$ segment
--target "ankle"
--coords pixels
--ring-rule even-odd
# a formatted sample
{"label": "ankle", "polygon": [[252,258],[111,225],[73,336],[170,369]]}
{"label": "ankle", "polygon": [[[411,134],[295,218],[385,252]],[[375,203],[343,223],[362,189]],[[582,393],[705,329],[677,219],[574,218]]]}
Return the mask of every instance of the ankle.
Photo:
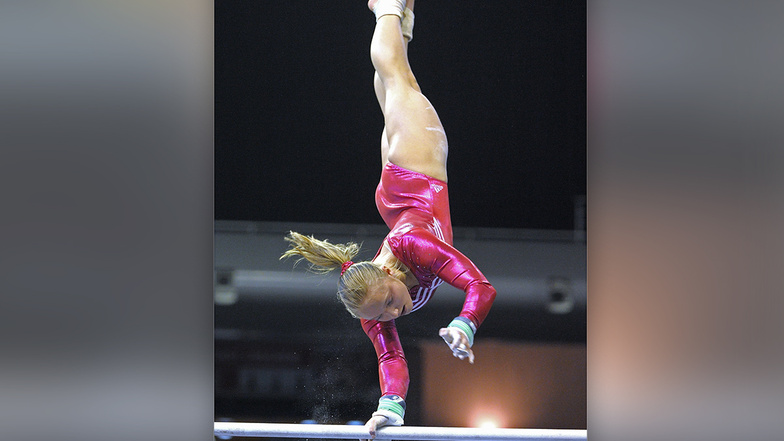
{"label": "ankle", "polygon": [[368,4],[375,16],[377,22],[380,17],[387,15],[394,15],[402,20],[404,15],[405,5],[406,5],[405,0],[378,0],[374,2],[371,0]]}

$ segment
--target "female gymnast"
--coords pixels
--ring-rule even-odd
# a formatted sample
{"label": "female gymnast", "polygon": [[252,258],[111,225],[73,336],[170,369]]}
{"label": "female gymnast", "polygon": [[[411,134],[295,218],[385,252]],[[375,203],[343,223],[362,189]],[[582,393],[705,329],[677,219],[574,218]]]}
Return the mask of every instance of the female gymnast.
{"label": "female gymnast", "polygon": [[395,319],[416,311],[428,301],[437,287],[444,282],[463,290],[466,296],[462,311],[447,327],[440,329],[439,334],[458,359],[474,362],[472,347],[474,334],[487,315],[497,292],[474,264],[452,246],[452,231],[448,199],[446,160],[448,149],[446,136],[436,111],[420,89],[408,63],[407,46],[412,37],[414,0],[369,0],[368,5],[377,18],[370,50],[372,63],[375,69],[374,87],[385,121],[381,142],[382,173],[375,197],[378,210],[390,230],[372,261],[351,262],[360,250],[356,243],[337,244],[292,232],[286,237],[291,247],[280,257],[299,256],[309,261],[315,271],[324,273],[339,268],[338,296],[350,313],[360,319],[362,327],[372,342],[377,353],[381,394],[378,408],[366,424],[372,439],[380,426],[403,424],[409,379],[407,364],[395,326]]}

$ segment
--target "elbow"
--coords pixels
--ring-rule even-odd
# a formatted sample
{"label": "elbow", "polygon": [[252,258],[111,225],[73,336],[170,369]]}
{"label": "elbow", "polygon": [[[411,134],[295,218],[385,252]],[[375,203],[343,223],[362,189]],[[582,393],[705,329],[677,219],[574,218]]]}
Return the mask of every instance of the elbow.
{"label": "elbow", "polygon": [[392,349],[385,351],[378,355],[378,363],[383,364],[398,365],[398,364],[407,366],[407,361],[404,354],[402,350],[396,349]]}
{"label": "elbow", "polygon": [[489,303],[491,303],[495,300],[497,292],[495,288],[487,281],[483,281],[478,285],[480,288],[480,297]]}

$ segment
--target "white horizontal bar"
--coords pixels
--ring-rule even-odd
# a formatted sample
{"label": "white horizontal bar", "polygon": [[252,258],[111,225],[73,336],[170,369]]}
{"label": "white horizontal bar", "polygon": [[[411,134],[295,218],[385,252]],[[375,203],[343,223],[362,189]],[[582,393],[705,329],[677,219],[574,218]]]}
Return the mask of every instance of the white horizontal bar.
{"label": "white horizontal bar", "polygon": [[[376,440],[425,441],[470,440],[493,441],[525,440],[529,441],[546,440],[587,440],[587,430],[551,429],[516,429],[502,428],[498,429],[408,426],[386,426],[377,430]],[[214,422],[214,435],[222,436],[297,438],[345,439],[369,439],[368,431],[364,426],[356,425],[287,424],[274,423]]]}

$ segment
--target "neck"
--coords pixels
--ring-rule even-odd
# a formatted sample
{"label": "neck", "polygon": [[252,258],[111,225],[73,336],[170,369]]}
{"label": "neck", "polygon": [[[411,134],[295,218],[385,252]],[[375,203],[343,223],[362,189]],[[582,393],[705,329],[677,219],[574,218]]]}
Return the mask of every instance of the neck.
{"label": "neck", "polygon": [[403,281],[407,287],[409,289],[419,284],[419,282],[410,270],[396,258],[389,247],[384,243],[381,251],[376,258],[371,261],[391,269],[398,268],[402,271],[405,277]]}

